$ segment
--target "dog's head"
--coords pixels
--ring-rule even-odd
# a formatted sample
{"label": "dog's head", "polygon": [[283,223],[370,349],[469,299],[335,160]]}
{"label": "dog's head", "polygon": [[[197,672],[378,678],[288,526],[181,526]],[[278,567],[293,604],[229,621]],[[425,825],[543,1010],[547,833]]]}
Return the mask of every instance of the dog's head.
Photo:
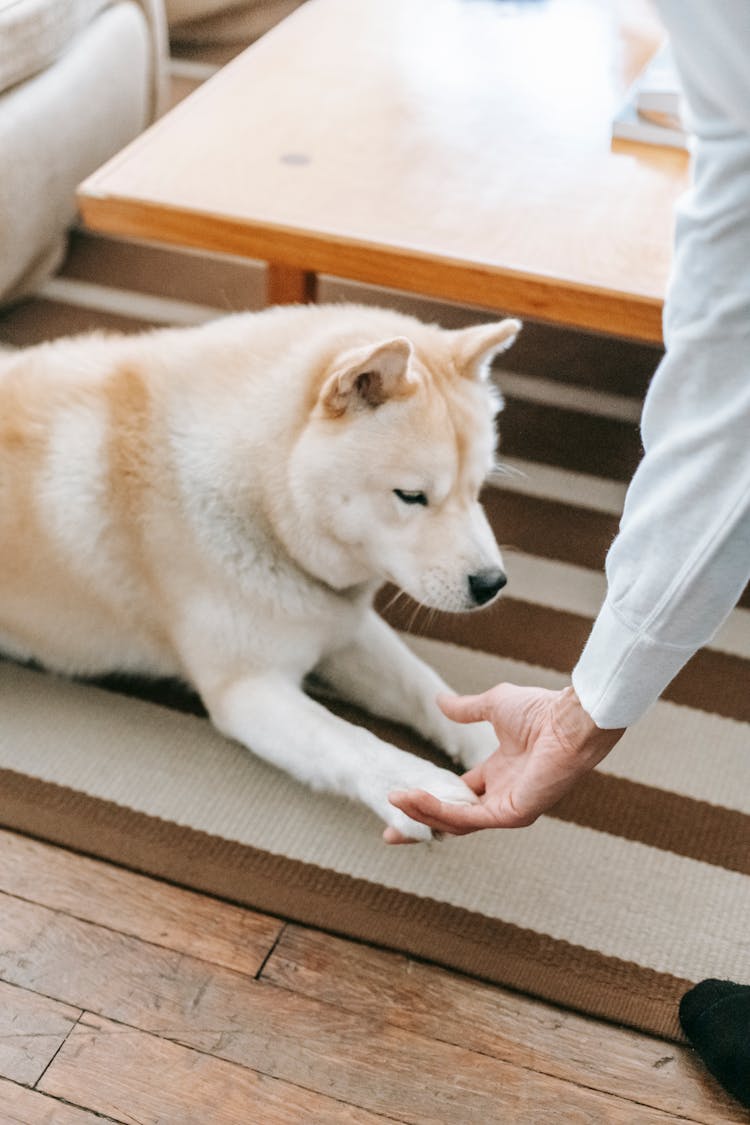
{"label": "dog's head", "polygon": [[488,379],[491,357],[511,345],[521,326],[517,320],[504,321],[451,332],[417,323],[410,333],[342,349],[327,365],[315,388],[314,404],[289,466],[297,504],[329,540],[336,542],[352,565],[352,573],[392,582],[424,605],[447,611],[465,611],[489,603],[506,583],[501,554],[479,501],[480,488],[493,465],[496,441],[495,416],[502,402]]}

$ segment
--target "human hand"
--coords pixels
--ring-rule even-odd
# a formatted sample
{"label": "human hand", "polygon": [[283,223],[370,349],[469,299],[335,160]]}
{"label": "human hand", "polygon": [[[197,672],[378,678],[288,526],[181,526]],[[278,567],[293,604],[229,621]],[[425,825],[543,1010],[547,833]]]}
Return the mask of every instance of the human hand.
{"label": "human hand", "polygon": [[[559,800],[580,777],[595,767],[621,738],[625,729],[601,730],[584,710],[572,686],[558,691],[502,683],[479,696],[438,696],[438,704],[447,717],[459,723],[491,721],[499,742],[498,749],[482,763],[463,775],[464,782],[481,798],[477,805],[457,805],[443,802],[421,790],[390,793],[389,802],[409,816],[440,833],[462,835],[485,828],[522,827],[532,823]],[[392,827],[385,830],[384,841],[394,844],[409,842]]]}

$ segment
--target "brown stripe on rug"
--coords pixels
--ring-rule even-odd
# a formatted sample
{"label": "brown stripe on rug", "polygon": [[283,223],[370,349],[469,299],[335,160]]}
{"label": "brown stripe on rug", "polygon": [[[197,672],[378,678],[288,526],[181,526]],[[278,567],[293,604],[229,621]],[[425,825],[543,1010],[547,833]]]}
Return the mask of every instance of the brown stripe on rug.
{"label": "brown stripe on rug", "polygon": [[380,944],[596,1016],[684,1042],[677,1018],[679,999],[690,986],[690,981],[457,907],[209,835],[182,824],[170,823],[101,799],[10,770],[0,769],[3,826],[204,892],[338,934]]}
{"label": "brown stripe on rug", "polygon": [[526,553],[599,570],[603,568],[607,551],[617,533],[619,518],[615,515],[562,503],[558,501],[513,491],[512,482],[506,487],[490,485],[483,489],[481,499],[489,520],[503,549],[516,549]]}
{"label": "brown stripe on rug", "polygon": [[[508,481],[488,485],[482,490],[481,500],[496,536],[504,549],[517,550],[540,557],[554,559],[595,570],[603,570],[607,552],[618,531],[620,516],[515,490],[512,478]],[[750,584],[739,598],[738,606],[750,608]]]}
{"label": "brown stripe on rug", "polygon": [[28,347],[67,335],[74,335],[91,331],[135,332],[154,327],[154,322],[100,310],[84,308],[63,302],[43,299],[38,297],[0,311],[0,343],[17,348]]}
{"label": "brown stripe on rug", "polygon": [[548,379],[639,399],[643,398],[663,353],[661,349],[655,346],[579,332],[554,325],[533,323],[525,326],[510,352],[495,363],[499,369],[509,364],[515,370]]}
{"label": "brown stripe on rug", "polygon": [[[379,593],[377,605],[384,618],[396,628],[404,632],[450,642],[469,648],[568,673],[572,671],[591,630],[592,620],[574,613],[507,597],[480,614],[462,616],[426,610],[404,596],[394,601],[396,591],[390,587]],[[664,699],[745,722],[750,722],[750,663],[738,656],[705,648],[695,654],[664,692]]]}
{"label": "brown stripe on rug", "polygon": [[[630,422],[594,415],[537,402],[526,401],[507,395],[498,422],[501,437],[500,454],[517,457],[564,469],[600,476],[619,481],[630,481],[642,455],[638,426]],[[502,376],[498,381],[502,389]]]}
{"label": "brown stripe on rug", "polygon": [[[654,788],[600,771],[590,774],[549,813],[553,817],[632,840],[750,876],[750,817],[734,809],[728,809],[671,792]],[[660,753],[656,745],[653,753]]]}

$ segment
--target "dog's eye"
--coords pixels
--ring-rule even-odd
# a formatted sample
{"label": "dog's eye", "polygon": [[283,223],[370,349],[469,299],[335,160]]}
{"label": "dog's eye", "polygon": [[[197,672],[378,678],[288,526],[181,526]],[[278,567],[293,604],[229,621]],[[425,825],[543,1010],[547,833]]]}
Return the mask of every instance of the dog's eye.
{"label": "dog's eye", "polygon": [[395,489],[394,493],[403,503],[411,505],[418,505],[427,506],[428,503],[427,496],[424,492],[416,490],[407,490]]}

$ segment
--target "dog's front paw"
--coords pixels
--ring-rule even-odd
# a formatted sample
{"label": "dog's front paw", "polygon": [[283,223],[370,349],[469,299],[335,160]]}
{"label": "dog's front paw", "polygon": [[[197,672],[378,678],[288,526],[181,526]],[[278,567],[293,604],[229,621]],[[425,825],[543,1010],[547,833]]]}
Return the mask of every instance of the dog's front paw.
{"label": "dog's front paw", "polygon": [[[407,770],[388,788],[388,792],[419,789],[428,792],[442,802],[460,804],[474,804],[479,800],[474,793],[458,776],[447,770],[432,766],[428,763],[419,763],[420,769]],[[434,838],[430,828],[420,822],[414,820],[388,802],[382,819],[406,841],[424,842]]]}
{"label": "dog's front paw", "polygon": [[453,760],[461,764],[467,771],[484,762],[497,748],[498,740],[493,728],[487,721],[478,723],[463,725],[453,724],[449,736],[450,741],[446,749]]}
{"label": "dog's front paw", "polygon": [[391,836],[389,842],[406,843],[429,842],[433,837],[433,832],[428,826],[414,820],[398,809],[391,805],[391,812],[386,815],[385,820],[389,829],[395,830],[396,836]]}

